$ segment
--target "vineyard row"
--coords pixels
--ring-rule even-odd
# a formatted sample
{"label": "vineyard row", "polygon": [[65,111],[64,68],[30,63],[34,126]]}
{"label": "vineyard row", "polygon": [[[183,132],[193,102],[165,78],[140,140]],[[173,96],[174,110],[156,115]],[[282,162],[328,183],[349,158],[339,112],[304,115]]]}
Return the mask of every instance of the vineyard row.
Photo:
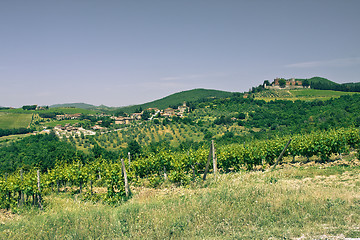
{"label": "vineyard row", "polygon": [[[100,157],[91,163],[83,165],[76,159],[70,164],[59,165],[41,174],[41,188],[42,194],[65,191],[70,188],[74,191],[74,189],[85,198],[113,203],[118,202],[127,198],[124,180],[124,166],[130,183],[134,184],[144,178],[148,179],[150,185],[155,186],[166,179],[176,184],[186,184],[190,181],[200,177],[204,173],[210,149],[204,147],[195,151],[191,149],[185,152],[172,152],[168,150],[162,150],[157,153],[151,153],[145,156],[129,158],[123,166],[120,160],[116,161],[105,160]],[[288,141],[290,137],[279,137],[269,140],[256,140],[247,144],[232,144],[216,147],[216,152],[218,168],[222,172],[238,171],[243,168],[250,169],[257,165],[273,165]],[[317,132],[304,135],[295,135],[291,137],[292,140],[283,156],[302,156],[307,158],[318,156],[321,161],[327,161],[332,154],[340,154],[347,153],[352,149],[359,148],[360,142],[359,130],[354,128]],[[40,193],[38,182],[37,170],[33,169],[25,173],[18,173],[0,177],[0,208],[16,208],[23,204],[35,204],[36,198]],[[107,188],[103,193],[96,193],[95,188]]]}

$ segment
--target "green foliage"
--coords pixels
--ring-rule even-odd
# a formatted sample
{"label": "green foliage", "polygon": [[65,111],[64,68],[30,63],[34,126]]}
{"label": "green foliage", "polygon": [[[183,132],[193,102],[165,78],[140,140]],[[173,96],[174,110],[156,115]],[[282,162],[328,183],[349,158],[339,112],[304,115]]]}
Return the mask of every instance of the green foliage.
{"label": "green foliage", "polygon": [[141,153],[141,147],[139,143],[135,140],[128,142],[128,146],[126,151],[133,155],[137,156],[138,155]]}
{"label": "green foliage", "polygon": [[246,114],[241,112],[241,114],[240,112],[237,116],[238,119],[242,119],[242,120],[246,118]]}
{"label": "green foliage", "polygon": [[141,119],[144,120],[148,120],[151,116],[151,112],[146,110],[142,112],[144,113],[141,115]]}
{"label": "green foliage", "polygon": [[15,129],[0,129],[0,137],[5,136],[21,134],[24,134],[29,133],[34,131],[34,129],[32,128],[19,128]]}
{"label": "green foliage", "polygon": [[216,119],[215,121],[214,119],[214,124],[220,125],[224,124],[228,124],[232,123],[232,120],[230,116],[226,116],[225,118],[225,116],[221,116],[221,117]]}
{"label": "green foliage", "polygon": [[[106,192],[98,197],[109,203],[116,203],[125,200],[124,179],[122,173],[122,167],[119,160],[112,159],[108,160],[103,159],[101,154],[95,161],[83,164],[80,157],[75,155],[72,163],[58,162],[52,169],[48,169],[47,173],[41,176],[45,183],[43,187],[45,193],[53,191],[55,185],[78,187],[78,192],[81,193],[86,187],[88,192],[93,183],[107,188]],[[131,165],[126,167],[130,181],[136,178],[148,178],[152,186],[157,186],[165,180],[166,173],[170,182],[180,185],[187,185],[195,177],[204,172],[209,151],[209,147],[203,146],[194,149],[190,146],[187,150],[179,151],[174,151],[162,149],[132,158]],[[218,162],[218,167],[224,172],[238,171],[245,168],[252,169],[256,166],[265,164],[272,165],[280,154],[288,140],[288,137],[278,137],[266,140],[258,140],[243,144],[229,144],[216,146]],[[292,135],[292,141],[284,155],[311,157],[318,156],[323,162],[328,161],[331,154],[339,154],[348,152],[350,148],[357,148],[360,143],[360,133],[356,128],[343,129],[324,131],[308,134]],[[1,207],[7,208],[15,205],[21,191],[31,195],[36,191],[34,178],[35,170],[34,166],[26,171],[32,176],[29,181],[19,181],[18,173],[11,174],[6,181],[0,177],[0,196],[5,203]],[[42,136],[42,142],[53,142],[53,135]],[[276,183],[277,179],[273,178],[266,181],[270,183]],[[31,138],[23,139],[29,142]]]}
{"label": "green foliage", "polygon": [[302,86],[306,87],[310,86],[310,83],[308,79],[306,79],[302,81]]}
{"label": "green foliage", "polygon": [[349,83],[339,84],[331,81],[325,78],[318,77],[315,77],[308,79],[309,85],[310,83],[311,88],[317,89],[328,90],[342,91],[349,92],[360,92],[360,83]]}
{"label": "green foliage", "polygon": [[21,109],[26,110],[35,110],[37,107],[37,105],[25,105],[21,107],[23,108]]}
{"label": "green foliage", "polygon": [[81,153],[76,151],[75,147],[74,147],[68,143],[60,141],[54,134],[47,134],[43,135],[39,135],[26,137],[19,141],[12,143],[8,146],[2,147],[0,149],[0,169],[2,174],[6,173],[10,173],[20,168],[26,169],[30,169],[34,167],[37,167],[43,171],[54,167],[57,162],[72,162],[74,156],[81,156]]}
{"label": "green foliage", "polygon": [[282,89],[283,88],[286,86],[286,80],[284,79],[279,79],[279,85]]}

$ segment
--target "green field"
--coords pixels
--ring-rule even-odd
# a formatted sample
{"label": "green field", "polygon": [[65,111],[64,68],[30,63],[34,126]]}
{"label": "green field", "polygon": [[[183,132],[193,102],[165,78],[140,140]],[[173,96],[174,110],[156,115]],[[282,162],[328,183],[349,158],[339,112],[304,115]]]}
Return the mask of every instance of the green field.
{"label": "green field", "polygon": [[319,98],[326,99],[338,97],[345,95],[359,94],[360,93],[349,92],[345,92],[328,90],[324,90],[308,89],[299,89],[297,90],[291,90],[290,93],[296,98],[301,98],[310,99]]}
{"label": "green field", "polygon": [[32,114],[11,113],[4,112],[0,112],[0,128],[4,129],[21,128],[27,128],[31,122],[32,118]]}
{"label": "green field", "polygon": [[86,121],[74,119],[68,119],[66,120],[56,121],[46,122],[43,124],[41,125],[48,127],[54,127],[58,125],[60,125],[64,126],[66,124],[70,124],[72,125],[78,123],[83,123]]}

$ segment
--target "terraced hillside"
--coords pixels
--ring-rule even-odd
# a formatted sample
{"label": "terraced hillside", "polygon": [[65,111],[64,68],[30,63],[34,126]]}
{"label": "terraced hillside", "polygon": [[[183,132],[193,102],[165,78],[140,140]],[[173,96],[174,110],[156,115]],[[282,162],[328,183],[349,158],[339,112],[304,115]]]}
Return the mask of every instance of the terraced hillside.
{"label": "terraced hillside", "polygon": [[358,94],[360,93],[350,92],[346,92],[329,90],[307,89],[294,89],[290,90],[267,90],[256,93],[255,94],[254,96],[256,99],[268,101],[275,100],[289,100],[293,101],[298,100],[310,101],[315,100],[327,100],[333,98],[338,98],[338,97],[346,95]]}

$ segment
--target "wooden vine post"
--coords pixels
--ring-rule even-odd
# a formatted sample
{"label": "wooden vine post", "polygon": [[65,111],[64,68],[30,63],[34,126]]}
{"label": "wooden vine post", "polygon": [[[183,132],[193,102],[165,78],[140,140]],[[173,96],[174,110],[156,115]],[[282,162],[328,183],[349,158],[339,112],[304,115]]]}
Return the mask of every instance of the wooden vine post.
{"label": "wooden vine post", "polygon": [[214,142],[214,140],[212,140],[211,148],[212,152],[213,164],[213,170],[214,176],[216,179],[217,171],[217,160],[215,147]]}
{"label": "wooden vine post", "polygon": [[[6,206],[6,210],[9,210],[10,208],[11,197],[11,193],[8,189],[7,194],[8,200],[8,204]],[[5,173],[5,181],[7,185],[8,177],[8,173]]]}
{"label": "wooden vine post", "polygon": [[90,191],[91,197],[93,194],[93,188],[92,179],[90,179]]}
{"label": "wooden vine post", "polygon": [[167,180],[167,177],[166,168],[167,167],[163,166],[164,175],[164,179]]}
{"label": "wooden vine post", "polygon": [[42,203],[41,193],[40,180],[40,172],[41,171],[37,170],[37,182],[38,190],[37,197],[38,203],[40,210],[43,210]]}
{"label": "wooden vine post", "polygon": [[60,190],[59,184],[59,180],[57,177],[56,181],[57,187],[57,194],[59,194]]}
{"label": "wooden vine post", "polygon": [[285,152],[292,140],[291,138],[290,138],[283,150],[277,159],[275,165],[274,163],[273,169],[275,169],[275,168],[281,160]]}
{"label": "wooden vine post", "polygon": [[[79,192],[81,195],[82,191],[82,186],[83,188],[82,184],[83,186],[82,181],[83,181],[82,178],[80,178],[79,183]],[[81,171],[81,167],[79,163],[78,168],[79,173]]]}
{"label": "wooden vine post", "polygon": [[204,175],[203,178],[204,182],[206,179],[206,178],[209,168],[211,157],[213,160],[213,166],[214,176],[216,176],[217,170],[217,161],[215,149],[214,144],[214,140],[212,140],[212,141],[209,153],[207,162]]}
{"label": "wooden vine post", "polygon": [[[192,164],[190,165],[193,172],[193,180],[195,180],[196,175],[195,164]],[[190,160],[190,154],[188,150],[187,155]]]}
{"label": "wooden vine post", "polygon": [[124,161],[125,160],[121,159],[122,166],[122,170],[124,178],[125,190],[126,197],[130,196],[129,195],[129,186],[128,182],[127,175],[125,167]]}
{"label": "wooden vine post", "polygon": [[[19,194],[20,196],[19,195],[20,199],[18,200],[20,200],[18,204],[20,206],[22,206],[24,203],[24,193],[21,189],[19,192]],[[23,179],[24,181],[23,176],[23,169],[21,169],[20,172],[20,176],[21,184],[23,184]]]}
{"label": "wooden vine post", "polygon": [[129,165],[129,169],[130,171],[131,159],[131,155],[129,151],[128,153],[128,159]]}

